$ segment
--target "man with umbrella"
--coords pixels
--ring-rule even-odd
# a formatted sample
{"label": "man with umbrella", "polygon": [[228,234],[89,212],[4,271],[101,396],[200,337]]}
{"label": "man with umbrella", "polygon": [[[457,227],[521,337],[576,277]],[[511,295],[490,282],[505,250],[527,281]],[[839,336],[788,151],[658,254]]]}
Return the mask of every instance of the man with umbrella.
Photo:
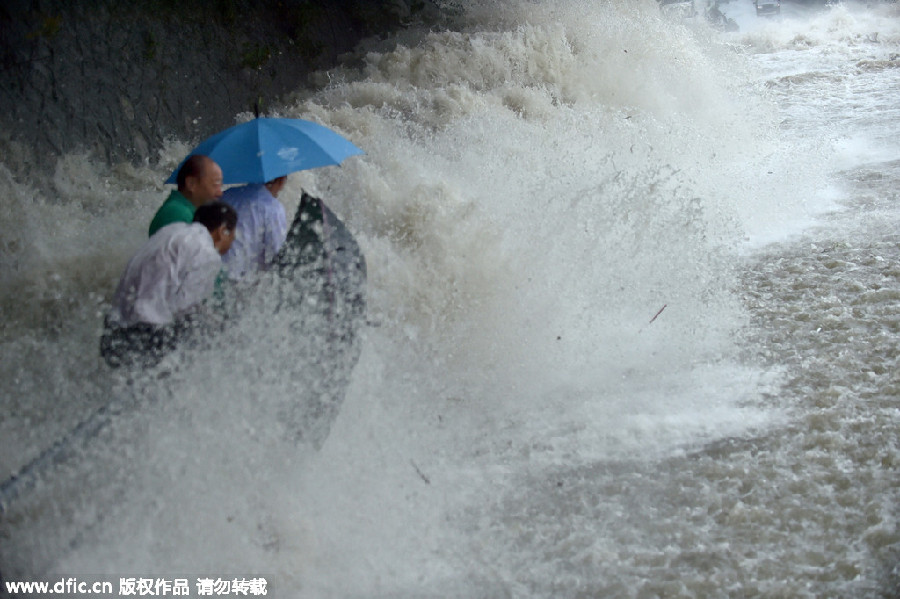
{"label": "man with umbrella", "polygon": [[[204,140],[191,153],[182,166],[170,175],[167,183],[178,182],[180,191],[184,168],[199,155],[221,168],[218,182],[229,184],[247,184],[216,195],[237,210],[239,216],[238,233],[233,248],[224,258],[230,279],[239,280],[269,267],[281,250],[289,229],[284,209],[277,196],[284,186],[288,174],[302,170],[340,164],[345,158],[364,153],[344,137],[321,125],[301,119],[258,117],[250,121],[229,128]],[[174,193],[167,203],[180,200]]]}
{"label": "man with umbrella", "polygon": [[277,198],[287,181],[287,175],[276,178],[264,184],[253,183],[228,189],[223,193],[222,200],[234,208],[238,215],[238,226],[236,238],[230,250],[222,257],[229,278],[233,280],[246,280],[259,271],[268,269],[285,240],[288,228],[285,210],[282,204]]}
{"label": "man with umbrella", "polygon": [[150,237],[162,227],[175,222],[191,223],[195,212],[199,206],[218,199],[222,196],[223,175],[222,170],[216,162],[207,156],[200,154],[195,154],[188,157],[178,169],[176,179],[177,189],[172,191],[170,195],[159,209],[151,222],[149,229]]}

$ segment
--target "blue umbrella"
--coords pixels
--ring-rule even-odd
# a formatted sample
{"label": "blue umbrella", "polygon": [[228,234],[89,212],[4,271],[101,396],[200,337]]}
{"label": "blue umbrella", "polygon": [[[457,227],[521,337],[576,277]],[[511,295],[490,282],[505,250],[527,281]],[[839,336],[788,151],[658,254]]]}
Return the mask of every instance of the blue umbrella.
{"label": "blue umbrella", "polygon": [[[322,125],[300,119],[262,117],[229,128],[204,140],[188,156],[198,154],[209,156],[222,168],[224,184],[247,183],[264,183],[293,172],[341,163],[346,157],[365,153],[345,138]],[[165,182],[175,183],[180,164]]]}

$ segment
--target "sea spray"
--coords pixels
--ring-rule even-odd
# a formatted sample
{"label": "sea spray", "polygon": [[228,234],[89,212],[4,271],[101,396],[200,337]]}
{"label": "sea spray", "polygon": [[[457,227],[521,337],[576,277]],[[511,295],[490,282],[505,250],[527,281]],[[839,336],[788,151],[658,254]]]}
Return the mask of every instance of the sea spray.
{"label": "sea spray", "polygon": [[[771,380],[752,365],[738,364],[740,327],[747,319],[735,294],[737,255],[746,237],[779,213],[801,212],[817,163],[780,141],[776,106],[740,48],[664,19],[653,1],[484,4],[460,15],[461,26],[360,56],[320,91],[277,108],[279,115],[311,118],[338,130],[367,152],[342,166],[293,175],[282,197],[290,211],[303,189],[323,198],[356,233],[369,262],[370,324],[344,407],[321,451],[312,452],[289,435],[284,411],[312,381],[293,376],[296,356],[284,348],[309,342],[272,322],[249,320],[211,351],[172,356],[161,368],[129,382],[82,374],[57,387],[83,413],[89,376],[114,400],[136,406],[70,464],[70,473],[48,477],[43,492],[16,505],[26,516],[6,534],[38,540],[3,555],[4,572],[31,573],[109,570],[111,574],[267,575],[286,596],[470,596],[535,595],[561,582],[550,579],[561,562],[617,564],[614,552],[590,554],[590,543],[574,531],[557,531],[577,544],[545,554],[537,537],[583,505],[600,506],[622,480],[626,494],[642,490],[636,476],[618,478],[596,463],[684,454],[684,448],[766,426],[779,416],[750,402]],[[135,169],[109,168],[71,156],[62,161],[57,198],[35,197],[55,205],[78,206],[65,242],[86,259],[81,268],[63,269],[67,299],[112,292],[117,270],[144,236],[144,224],[165,195],[162,182],[189,145],[179,140],[164,151],[158,163]],[[13,385],[13,393],[48,406],[33,426],[51,436],[74,417],[56,419],[63,402],[41,385],[39,368]],[[86,334],[57,359],[68,364],[95,356],[95,340]],[[55,345],[45,328],[26,324],[18,339],[45,350]],[[82,331],[98,330],[103,306],[72,312]],[[531,488],[544,498],[567,492],[571,482],[587,486],[568,501],[528,504]],[[575,519],[587,536],[615,540],[614,532]],[[766,175],[781,157],[805,168]],[[33,422],[19,405],[7,422]],[[537,582],[518,567],[541,562]],[[33,223],[42,210],[25,203],[23,209]],[[570,477],[551,470],[564,463],[577,470]],[[26,272],[37,276],[53,251]],[[47,245],[52,228],[34,233]],[[589,488],[593,475],[609,487]]]}

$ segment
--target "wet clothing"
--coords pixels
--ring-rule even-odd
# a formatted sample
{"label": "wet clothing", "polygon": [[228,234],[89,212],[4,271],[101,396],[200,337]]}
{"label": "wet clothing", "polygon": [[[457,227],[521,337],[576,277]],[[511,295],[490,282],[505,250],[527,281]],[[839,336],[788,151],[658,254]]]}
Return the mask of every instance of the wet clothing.
{"label": "wet clothing", "polygon": [[118,326],[110,321],[109,317],[105,320],[104,331],[100,341],[100,353],[110,367],[116,368],[123,366],[138,366],[142,368],[152,367],[161,361],[164,356],[193,336],[193,320],[188,316],[171,324],[162,326],[140,323],[127,327]]}
{"label": "wet clothing", "polygon": [[110,319],[112,324],[125,327],[141,323],[166,326],[212,295],[216,278],[221,268],[221,258],[206,227],[199,223],[174,223],[164,227],[151,237],[129,262],[123,274],[115,294]]}
{"label": "wet clothing", "polygon": [[193,313],[197,307],[212,295],[216,279],[221,269],[221,258],[206,227],[198,222],[189,224],[177,222],[163,227],[144,244],[127,264],[114,296],[112,309],[105,321],[99,351],[110,366],[135,365],[146,367],[154,365],[166,354],[193,334],[198,322]]}
{"label": "wet clothing", "polygon": [[226,270],[230,279],[244,279],[259,271],[267,269],[281,248],[287,234],[287,221],[283,204],[262,184],[251,184],[226,190],[221,200],[234,208],[238,215],[238,222],[235,238],[230,249],[223,257]]}
{"label": "wet clothing", "polygon": [[179,222],[192,223],[196,208],[186,197],[177,190],[173,190],[169,196],[158,210],[151,222],[149,229],[149,235],[152,236],[160,229],[171,223]]}

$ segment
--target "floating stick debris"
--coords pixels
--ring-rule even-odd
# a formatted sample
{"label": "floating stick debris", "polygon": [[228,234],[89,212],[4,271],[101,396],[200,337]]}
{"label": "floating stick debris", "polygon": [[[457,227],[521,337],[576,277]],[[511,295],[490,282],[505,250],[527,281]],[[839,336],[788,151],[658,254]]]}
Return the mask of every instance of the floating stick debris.
{"label": "floating stick debris", "polygon": [[649,322],[648,324],[652,324],[657,318],[665,309],[667,306],[667,304],[664,304],[660,309],[653,317]]}
{"label": "floating stick debris", "polygon": [[410,462],[418,476],[427,484],[430,484],[430,479],[424,474],[413,460],[410,460]]}

